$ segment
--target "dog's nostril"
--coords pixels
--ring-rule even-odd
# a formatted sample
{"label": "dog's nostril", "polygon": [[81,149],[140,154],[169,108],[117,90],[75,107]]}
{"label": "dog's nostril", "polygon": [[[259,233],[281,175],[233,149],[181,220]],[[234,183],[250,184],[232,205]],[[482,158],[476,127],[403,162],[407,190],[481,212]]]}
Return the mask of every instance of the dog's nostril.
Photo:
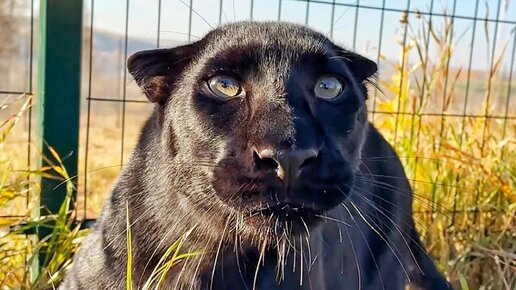
{"label": "dog's nostril", "polygon": [[273,158],[267,157],[260,157],[260,156],[255,150],[253,153],[255,164],[257,169],[262,170],[274,170],[278,169],[279,165]]}

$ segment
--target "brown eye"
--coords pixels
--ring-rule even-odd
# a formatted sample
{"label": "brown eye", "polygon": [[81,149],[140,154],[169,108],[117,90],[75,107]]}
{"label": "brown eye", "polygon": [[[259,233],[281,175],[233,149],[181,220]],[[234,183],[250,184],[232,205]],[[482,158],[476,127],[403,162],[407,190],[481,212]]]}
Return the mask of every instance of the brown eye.
{"label": "brown eye", "polygon": [[317,81],[314,88],[314,92],[317,97],[326,100],[330,100],[340,96],[343,90],[343,85],[341,81],[337,78],[333,76],[327,75],[322,75]]}
{"label": "brown eye", "polygon": [[207,81],[208,86],[212,93],[218,97],[225,100],[231,98],[236,97],[242,94],[242,87],[240,82],[234,78],[226,75],[219,75],[211,78]]}

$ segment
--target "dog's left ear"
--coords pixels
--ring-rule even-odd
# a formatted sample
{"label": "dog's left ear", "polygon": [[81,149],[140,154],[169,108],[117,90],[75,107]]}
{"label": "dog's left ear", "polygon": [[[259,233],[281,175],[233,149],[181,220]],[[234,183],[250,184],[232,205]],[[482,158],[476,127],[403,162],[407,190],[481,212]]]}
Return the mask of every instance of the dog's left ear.
{"label": "dog's left ear", "polygon": [[373,75],[377,72],[377,64],[373,61],[356,53],[337,47],[336,48],[339,55],[342,56],[348,67],[350,68],[351,72],[355,77],[357,81],[361,82],[365,80]]}
{"label": "dog's left ear", "polygon": [[184,70],[191,62],[202,46],[201,40],[193,43],[172,48],[162,49],[156,49],[138,52],[129,57],[127,64],[128,70],[138,85],[148,98],[150,102],[162,104],[169,98]]}

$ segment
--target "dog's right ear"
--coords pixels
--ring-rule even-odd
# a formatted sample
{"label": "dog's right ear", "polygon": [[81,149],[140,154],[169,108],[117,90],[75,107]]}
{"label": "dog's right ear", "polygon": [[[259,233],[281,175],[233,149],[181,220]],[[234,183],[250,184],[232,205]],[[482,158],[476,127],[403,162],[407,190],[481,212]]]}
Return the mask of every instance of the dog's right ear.
{"label": "dog's right ear", "polygon": [[352,74],[358,82],[362,82],[377,73],[378,68],[376,63],[373,61],[352,51],[343,48],[334,44],[333,43],[333,47],[337,54],[346,64],[349,68]]}
{"label": "dog's right ear", "polygon": [[194,57],[199,51],[201,46],[200,41],[191,44],[165,49],[157,49],[138,52],[129,57],[127,64],[127,69],[143,92],[144,92],[150,102],[164,103],[171,93],[178,79],[183,71],[190,63]]}

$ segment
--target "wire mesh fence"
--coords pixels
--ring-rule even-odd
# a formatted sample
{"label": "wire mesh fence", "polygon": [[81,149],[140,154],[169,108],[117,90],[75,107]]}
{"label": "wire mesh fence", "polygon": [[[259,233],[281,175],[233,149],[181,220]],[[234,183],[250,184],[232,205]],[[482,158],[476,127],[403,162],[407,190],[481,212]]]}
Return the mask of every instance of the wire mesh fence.
{"label": "wire mesh fence", "polygon": [[[426,244],[442,263],[462,257],[456,252],[465,251],[469,244],[460,242],[474,240],[480,244],[492,234],[500,237],[513,227],[516,196],[514,188],[516,109],[513,74],[516,50],[516,6],[510,1],[407,0],[401,1],[371,0],[344,1],[273,0],[259,1],[158,0],[150,1],[120,0],[105,1],[85,0],[83,21],[82,84],[77,212],[80,219],[96,218],[111,186],[134,146],[141,125],[152,109],[127,73],[125,61],[132,53],[139,50],[173,46],[198,39],[214,26],[241,20],[280,20],[306,24],[331,37],[335,42],[375,60],[379,64],[378,89],[370,88],[368,103],[371,120],[394,146],[401,158],[415,192],[415,213]],[[0,51],[0,103],[13,102],[17,97],[36,95],[36,60],[38,35],[37,0],[10,0],[1,5],[3,15],[17,15],[12,31],[17,37],[15,49]],[[20,153],[20,164],[31,166],[31,143],[35,135],[31,123],[33,113],[29,112],[23,125],[5,147]],[[30,197],[11,200],[11,206],[0,209],[2,217],[24,216],[30,206]],[[0,111],[3,117],[14,112]],[[487,231],[479,235],[478,228]]]}
{"label": "wire mesh fence", "polygon": [[[447,118],[459,119],[462,125],[474,118],[483,122],[486,129],[492,121],[503,120],[504,140],[515,118],[511,97],[514,44],[515,12],[504,6],[505,2],[423,1],[262,1],[258,2],[250,1],[213,1],[209,2],[179,0],[170,2],[155,1],[153,5],[146,2],[146,14],[141,13],[138,4],[126,1],[114,4],[125,8],[125,16],[118,18],[116,33],[94,29],[97,21],[102,28],[102,15],[96,15],[96,2],[90,2],[87,19],[90,41],[86,41],[87,92],[85,110],[86,116],[83,171],[114,165],[113,158],[117,156],[119,165],[123,164],[129,153],[138,129],[134,124],[142,121],[146,116],[144,111],[150,109],[134,84],[129,80],[124,67],[125,59],[134,51],[156,47],[171,46],[194,40],[216,25],[245,19],[294,21],[309,25],[330,36],[336,41],[377,61],[380,65],[380,83],[398,84],[398,88],[372,92],[370,102],[372,121],[394,121],[392,143],[398,142],[401,119],[409,118],[417,133],[420,119],[434,120],[436,125],[443,127],[438,133],[442,138],[446,128],[441,125]],[[444,64],[435,64],[434,71],[441,68],[441,89],[429,88],[431,79],[429,68],[413,67],[418,62],[429,62],[432,57],[441,57]],[[85,197],[98,190],[100,195],[109,190],[105,187],[93,186],[102,173],[84,174],[82,192]],[[119,148],[115,151],[112,144],[96,144],[90,133],[100,126],[114,136]],[[432,99],[433,105],[422,108],[421,104],[402,105],[404,95],[419,81],[419,102]],[[113,41],[113,51],[105,52],[99,47],[106,36]],[[95,215],[97,209],[88,207],[88,201],[84,199],[85,214]],[[95,157],[102,152],[111,156],[100,159],[108,163],[96,164]],[[99,111],[112,109],[110,121]],[[385,104],[384,99],[396,99],[397,103],[390,107]],[[449,49],[449,56],[438,56],[441,49]],[[106,170],[113,176],[120,169],[113,167]],[[105,73],[99,67],[114,69],[114,73]],[[417,144],[420,132],[412,137]],[[491,100],[484,100],[489,90]],[[101,81],[102,77],[111,78],[111,81]],[[92,126],[92,121],[105,123]],[[503,64],[495,68],[497,59]],[[505,18],[499,18],[505,10]],[[418,171],[415,163],[413,171]],[[412,159],[418,156],[405,156]]]}
{"label": "wire mesh fence", "polygon": [[[2,32],[0,36],[0,85],[0,118],[3,122],[10,116],[16,115],[21,105],[30,99],[35,93],[37,64],[35,62],[35,57],[37,37],[36,32],[38,21],[36,14],[34,1],[5,1],[0,4],[0,21],[2,28]],[[31,145],[34,139],[32,106],[28,106],[28,113],[24,115],[21,124],[15,128],[14,136],[8,140],[7,146],[1,150],[12,150],[17,157],[15,165],[20,168],[33,166],[32,157],[33,152]],[[12,201],[9,207],[0,209],[0,217],[4,218],[13,219],[24,217],[30,205],[30,197],[26,195]],[[18,106],[9,106],[13,102]],[[3,163],[5,155],[1,154]]]}

